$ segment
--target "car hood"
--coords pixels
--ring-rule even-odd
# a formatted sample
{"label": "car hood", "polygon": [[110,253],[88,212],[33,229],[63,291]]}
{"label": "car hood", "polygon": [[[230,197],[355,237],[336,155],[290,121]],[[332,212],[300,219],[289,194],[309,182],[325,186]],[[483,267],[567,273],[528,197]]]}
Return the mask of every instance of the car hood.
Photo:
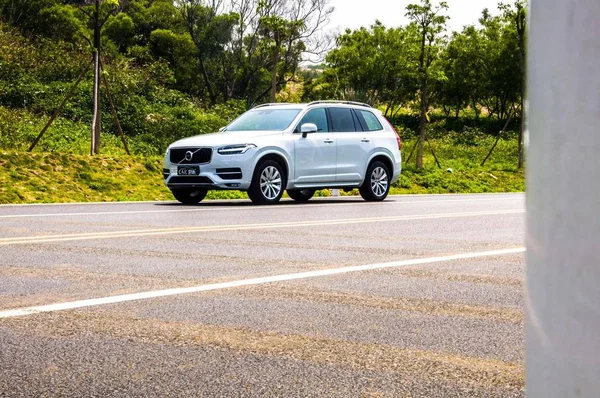
{"label": "car hood", "polygon": [[234,132],[224,132],[199,135],[179,140],[170,145],[170,148],[179,147],[199,146],[206,147],[218,147],[226,145],[239,144],[254,143],[253,140],[254,140],[271,136],[282,135],[281,131],[238,131]]}

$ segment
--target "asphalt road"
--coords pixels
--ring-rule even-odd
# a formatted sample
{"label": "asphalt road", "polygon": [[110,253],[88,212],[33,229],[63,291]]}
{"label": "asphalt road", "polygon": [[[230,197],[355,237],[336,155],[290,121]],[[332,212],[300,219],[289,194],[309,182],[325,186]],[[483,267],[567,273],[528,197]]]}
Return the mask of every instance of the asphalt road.
{"label": "asphalt road", "polygon": [[524,194],[488,195],[395,196],[380,204],[367,203],[355,198],[316,199],[303,206],[286,201],[276,206],[256,207],[245,201],[207,202],[195,207],[172,203],[143,203],[0,206],[0,397],[37,396],[86,396],[109,397],[163,396],[268,396],[385,397],[524,396],[523,282]]}

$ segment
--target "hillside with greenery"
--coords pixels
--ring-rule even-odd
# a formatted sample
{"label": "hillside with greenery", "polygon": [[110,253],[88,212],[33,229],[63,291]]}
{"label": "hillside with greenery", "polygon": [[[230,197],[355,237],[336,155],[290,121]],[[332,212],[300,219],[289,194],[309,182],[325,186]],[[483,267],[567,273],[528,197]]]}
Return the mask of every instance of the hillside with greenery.
{"label": "hillside with greenery", "polygon": [[[13,179],[21,168],[49,167],[43,159],[90,154],[90,130],[94,115],[92,52],[94,47],[94,27],[97,17],[102,68],[100,115],[102,130],[100,151],[105,163],[131,164],[130,170],[139,168],[141,176],[157,168],[156,180],[160,186],[159,158],[168,144],[182,137],[213,132],[250,107],[260,103],[273,101],[302,102],[321,99],[341,99],[367,102],[380,108],[397,128],[405,142],[404,157],[415,150],[405,174],[395,189],[399,192],[487,192],[523,189],[520,142],[524,61],[524,5],[520,2],[499,5],[498,10],[483,10],[480,22],[457,32],[446,32],[448,8],[443,4],[424,0],[407,8],[408,25],[387,28],[379,23],[332,37],[326,25],[333,10],[327,0],[101,0],[97,11],[93,0],[0,0],[0,182],[14,187],[2,187],[0,202],[57,201],[48,195],[30,196],[27,191],[50,192],[49,181],[15,185]],[[101,180],[102,166],[88,177],[72,178],[86,194],[77,199],[114,200],[163,198],[169,191],[129,192],[127,180],[114,185],[110,194],[94,196],[99,190],[85,188],[87,181]],[[30,155],[24,155],[81,76],[81,81]],[[126,157],[105,90],[107,86],[133,157]],[[480,164],[496,141],[496,149],[484,167]],[[433,148],[442,168],[438,168],[429,148]],[[308,59],[319,60],[319,65],[305,64]],[[83,158],[92,167],[99,161]],[[459,180],[478,181],[469,185]]]}

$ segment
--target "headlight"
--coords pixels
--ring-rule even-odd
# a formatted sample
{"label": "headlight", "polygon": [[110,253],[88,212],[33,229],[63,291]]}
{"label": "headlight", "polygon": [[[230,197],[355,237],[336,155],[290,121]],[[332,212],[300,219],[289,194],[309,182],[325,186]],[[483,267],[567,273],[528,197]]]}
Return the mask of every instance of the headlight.
{"label": "headlight", "polygon": [[218,149],[218,153],[222,155],[234,155],[243,154],[249,150],[253,148],[256,148],[256,145],[252,144],[241,144],[239,145],[233,145],[222,147]]}

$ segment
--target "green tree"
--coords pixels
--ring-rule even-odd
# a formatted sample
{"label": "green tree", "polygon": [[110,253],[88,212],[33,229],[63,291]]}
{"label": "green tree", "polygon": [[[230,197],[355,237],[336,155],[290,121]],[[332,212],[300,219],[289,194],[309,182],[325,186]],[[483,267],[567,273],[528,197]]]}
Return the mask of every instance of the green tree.
{"label": "green tree", "polygon": [[202,0],[179,0],[175,2],[178,7],[184,19],[189,34],[197,49],[197,56],[207,92],[208,92],[210,103],[213,107],[217,102],[217,98],[216,91],[213,85],[212,77],[208,66],[210,59],[215,57],[224,50],[225,46],[231,41],[234,26],[238,16],[232,13],[228,14],[219,14],[221,2],[215,1],[208,5]]}
{"label": "green tree", "polygon": [[354,100],[374,104],[387,104],[387,110],[411,100],[416,89],[414,75],[411,71],[411,61],[410,54],[407,50],[409,46],[408,33],[406,29],[401,27],[388,29],[378,21],[368,29],[364,28],[353,31],[348,30],[337,39],[337,47],[330,52],[326,58],[328,69],[321,76],[323,81],[329,80],[333,85],[337,86],[337,92],[342,99]]}
{"label": "green tree", "polygon": [[509,33],[512,37],[513,41],[517,43],[518,53],[518,73],[520,80],[520,98],[521,120],[518,142],[519,149],[518,168],[522,170],[524,162],[524,158],[523,139],[526,120],[526,113],[525,102],[526,94],[525,90],[526,66],[525,62],[526,58],[526,23],[527,19],[526,10],[526,3],[522,0],[516,0],[511,4],[500,3],[499,7],[508,26]]}
{"label": "green tree", "polygon": [[[261,37],[267,39],[262,43],[272,55],[271,60],[271,72],[270,101],[275,103],[278,85],[278,70],[281,58],[282,52],[286,51],[284,43],[292,41],[304,31],[306,27],[302,21],[289,21],[284,18],[277,15],[269,15],[261,18]],[[299,43],[293,48],[288,47],[287,51],[293,51],[300,54],[305,48],[304,43]]]}
{"label": "green tree", "polygon": [[518,44],[510,30],[510,26],[502,16],[491,16],[488,10],[484,10],[483,15],[480,21],[482,28],[480,32],[482,47],[482,57],[484,57],[484,65],[486,78],[483,86],[484,90],[481,101],[491,117],[495,115],[500,119],[505,119],[518,101],[523,83],[519,68]]}
{"label": "green tree", "polygon": [[[329,0],[258,0],[255,14],[246,13],[242,21],[247,20],[247,25],[244,35],[248,55],[247,59],[250,72],[254,70],[254,76],[246,76],[249,87],[254,93],[248,96],[248,104],[252,104],[266,98],[274,100],[274,93],[297,77],[299,66],[305,54],[318,53],[323,47],[323,43],[319,41],[321,31],[333,10],[329,5]],[[244,13],[240,8],[240,16]],[[259,80],[253,77],[260,76]]]}
{"label": "green tree", "polygon": [[477,118],[479,117],[478,105],[481,99],[486,78],[486,61],[483,43],[483,38],[479,30],[472,25],[465,27],[461,33],[454,32],[450,41],[440,55],[440,65],[446,79],[438,83],[438,101],[448,117],[452,108],[454,108],[454,117],[458,118],[460,111],[466,106],[471,104]]}
{"label": "green tree", "polygon": [[420,132],[417,150],[416,163],[417,168],[423,168],[423,149],[425,138],[425,133],[427,122],[427,114],[429,109],[430,101],[429,91],[432,85],[432,80],[443,78],[443,75],[436,68],[435,61],[439,58],[439,53],[443,45],[442,36],[445,30],[446,21],[450,18],[443,14],[448,8],[446,2],[441,2],[435,6],[428,0],[421,0],[421,4],[411,4],[407,6],[407,11],[406,16],[412,21],[409,28],[413,30],[418,40],[415,44],[418,46],[418,74],[420,101]]}
{"label": "green tree", "polygon": [[13,26],[20,28],[23,33],[27,33],[27,36],[32,36],[40,33],[46,26],[40,23],[40,13],[44,10],[56,6],[64,5],[61,0],[0,0],[0,20]]}
{"label": "green tree", "polygon": [[104,28],[104,32],[108,38],[114,42],[122,52],[126,52],[129,47],[134,44],[135,26],[131,17],[125,13],[121,12],[115,16],[108,19]]}

